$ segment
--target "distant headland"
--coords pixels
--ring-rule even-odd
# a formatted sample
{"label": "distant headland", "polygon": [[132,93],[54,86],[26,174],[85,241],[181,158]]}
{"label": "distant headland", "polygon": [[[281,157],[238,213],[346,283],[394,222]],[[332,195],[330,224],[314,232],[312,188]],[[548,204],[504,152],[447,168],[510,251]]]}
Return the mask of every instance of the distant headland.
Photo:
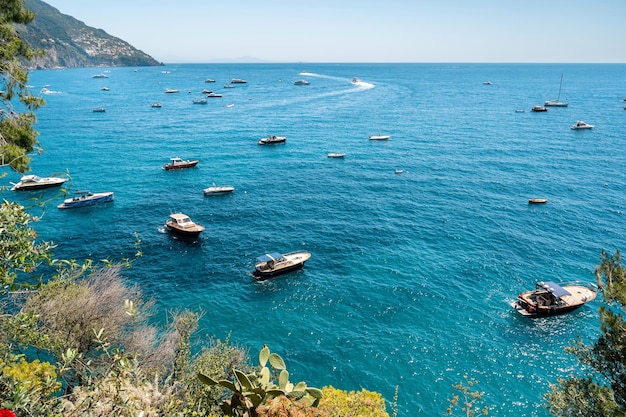
{"label": "distant headland", "polygon": [[34,21],[25,27],[21,25],[17,28],[21,37],[35,49],[43,50],[46,54],[24,64],[32,69],[73,68],[81,67],[150,66],[164,65],[152,57],[120,39],[110,35],[103,30],[90,27],[70,16],[62,14],[59,10],[40,0],[25,0],[25,7],[36,14]]}

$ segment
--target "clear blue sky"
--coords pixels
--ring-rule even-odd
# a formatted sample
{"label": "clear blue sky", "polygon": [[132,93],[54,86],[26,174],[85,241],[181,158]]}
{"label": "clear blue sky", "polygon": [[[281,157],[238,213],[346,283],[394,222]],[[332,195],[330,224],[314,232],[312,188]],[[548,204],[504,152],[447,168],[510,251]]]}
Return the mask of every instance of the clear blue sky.
{"label": "clear blue sky", "polygon": [[384,1],[320,0],[303,2],[282,0],[250,0],[228,1],[196,0],[50,0],[45,1],[62,12],[124,40],[158,60],[167,63],[213,62],[217,60],[234,63],[244,57],[274,62],[581,62],[626,62],[626,44],[624,33],[626,18],[626,0],[388,0]]}

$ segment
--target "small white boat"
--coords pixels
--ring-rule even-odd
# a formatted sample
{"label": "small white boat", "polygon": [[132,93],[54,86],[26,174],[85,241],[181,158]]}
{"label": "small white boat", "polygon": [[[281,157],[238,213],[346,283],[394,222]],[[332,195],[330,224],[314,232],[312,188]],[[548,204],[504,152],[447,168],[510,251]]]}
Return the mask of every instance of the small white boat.
{"label": "small white boat", "polygon": [[522,109],[518,109],[514,111],[517,113],[523,113],[526,111]]}
{"label": "small white boat", "polygon": [[594,125],[588,124],[583,121],[577,121],[576,124],[572,125],[570,129],[577,130],[591,129],[595,126]]}
{"label": "small white boat", "polygon": [[207,104],[207,99],[205,98],[197,98],[193,100],[193,104]]}
{"label": "small white boat", "polygon": [[222,94],[220,94],[213,92],[211,92],[207,94],[207,97],[210,98],[221,98],[222,96]]}
{"label": "small white boat", "polygon": [[93,108],[93,110],[91,111],[99,113],[104,113],[106,111],[104,107],[99,107],[97,108]]}
{"label": "small white boat", "polygon": [[371,140],[388,140],[390,137],[390,135],[370,135],[369,138]]}
{"label": "small white boat", "polygon": [[203,190],[204,195],[208,196],[211,195],[220,195],[227,194],[233,192],[235,188],[232,186],[218,186],[213,183],[214,184],[210,187],[206,188]]}
{"label": "small white boat", "polygon": [[330,158],[343,158],[347,155],[344,153],[328,153],[327,157]]}
{"label": "small white boat", "polygon": [[273,144],[282,143],[286,142],[286,137],[282,136],[268,135],[269,136],[263,138],[258,141],[258,144],[261,145]]}
{"label": "small white boat", "polygon": [[102,87],[101,90],[104,91],[110,91],[110,88],[106,87]]}
{"label": "small white boat", "polygon": [[94,75],[93,74],[92,78],[108,78],[108,76],[106,74],[102,73]]}
{"label": "small white boat", "polygon": [[490,81],[485,81],[484,80],[483,85],[492,85],[492,82]]}
{"label": "small white boat", "polygon": [[234,106],[234,104],[230,103],[226,105],[226,108],[233,108]]}
{"label": "small white boat", "polygon": [[213,83],[216,81],[214,80],[209,78],[205,80],[205,83]]}
{"label": "small white boat", "polygon": [[103,203],[113,202],[114,198],[114,192],[92,193],[86,189],[82,191],[78,191],[74,192],[79,196],[63,200],[65,201],[57,206],[60,209],[78,208],[83,207],[91,206]]}
{"label": "small white boat", "polygon": [[305,80],[298,80],[294,82],[294,85],[308,85],[311,83]]}
{"label": "small white boat", "polygon": [[151,107],[156,108],[160,108],[162,107],[161,103],[156,102],[158,103],[153,103],[152,102]]}
{"label": "small white boat", "polygon": [[47,188],[56,187],[61,185],[67,181],[67,179],[58,177],[40,177],[36,175],[23,175],[18,183],[13,183],[12,191],[35,190]]}
{"label": "small white boat", "polygon": [[247,82],[246,80],[237,78],[232,78],[231,83],[232,84],[246,84]]}
{"label": "small white boat", "polygon": [[169,94],[178,93],[179,93],[179,90],[175,89],[169,89],[169,88],[165,90],[165,93]]}
{"label": "small white boat", "polygon": [[402,174],[404,171],[401,169],[397,169],[393,171],[395,172],[393,173],[398,174]]}
{"label": "small white boat", "polygon": [[529,204],[545,204],[547,203],[547,199],[545,198],[530,198],[528,201]]}
{"label": "small white boat", "polygon": [[225,83],[224,88],[235,88],[235,85],[231,83],[227,84],[226,85]]}

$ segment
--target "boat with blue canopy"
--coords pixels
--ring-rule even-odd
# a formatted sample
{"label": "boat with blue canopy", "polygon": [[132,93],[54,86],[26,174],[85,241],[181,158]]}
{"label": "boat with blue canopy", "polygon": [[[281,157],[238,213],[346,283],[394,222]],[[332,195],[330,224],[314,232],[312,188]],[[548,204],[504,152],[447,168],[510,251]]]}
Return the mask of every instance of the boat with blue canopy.
{"label": "boat with blue canopy", "polygon": [[307,260],[311,257],[311,253],[304,251],[300,251],[283,254],[276,252],[268,253],[257,257],[257,262],[255,265],[255,270],[252,275],[258,280],[261,281],[280,275],[297,270],[302,268]]}

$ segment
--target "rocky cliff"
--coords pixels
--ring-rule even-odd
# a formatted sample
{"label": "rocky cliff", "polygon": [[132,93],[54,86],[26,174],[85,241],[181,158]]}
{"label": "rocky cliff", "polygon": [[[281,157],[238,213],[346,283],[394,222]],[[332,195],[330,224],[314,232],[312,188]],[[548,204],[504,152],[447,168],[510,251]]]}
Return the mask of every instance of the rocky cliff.
{"label": "rocky cliff", "polygon": [[18,30],[23,39],[29,43],[33,48],[43,50],[45,55],[25,64],[31,68],[41,69],[110,66],[150,66],[163,65],[153,58],[124,41],[108,34],[103,30],[90,27],[70,16],[62,14],[55,8],[40,0],[25,0],[25,7],[35,13],[36,17],[31,24],[25,26],[19,25]]}

